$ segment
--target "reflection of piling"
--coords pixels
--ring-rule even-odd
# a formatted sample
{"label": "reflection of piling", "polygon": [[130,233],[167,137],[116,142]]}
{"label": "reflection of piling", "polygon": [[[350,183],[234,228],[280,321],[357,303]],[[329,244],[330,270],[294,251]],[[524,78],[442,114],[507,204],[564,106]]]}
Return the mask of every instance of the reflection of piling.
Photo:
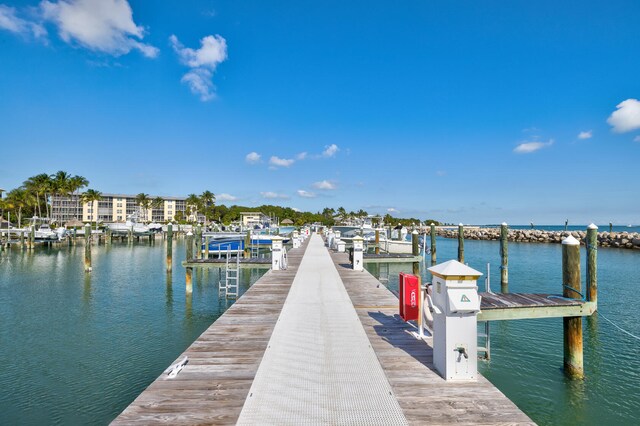
{"label": "reflection of piling", "polygon": [[[419,242],[418,244],[419,236],[417,230],[412,231],[412,255],[415,257],[419,256]],[[414,261],[413,264],[412,273],[417,276],[421,275],[420,274],[419,262]]]}
{"label": "reflection of piling", "polygon": [[509,289],[508,288],[508,227],[506,223],[502,223],[500,230],[500,239],[501,273],[501,293],[508,293]]}
{"label": "reflection of piling", "polygon": [[436,263],[436,231],[435,224],[431,222],[430,229],[430,234],[431,244],[430,248],[431,254],[431,263],[434,264]]}
{"label": "reflection of piling", "polygon": [[173,233],[172,224],[170,221],[167,227],[166,245],[167,243],[166,254],[166,271],[171,273],[172,269],[172,245]]}
{"label": "reflection of piling", "polygon": [[590,224],[587,229],[586,243],[587,255],[587,261],[586,265],[587,269],[586,286],[587,286],[586,293],[586,300],[588,301],[597,303],[597,241],[598,227],[594,224]]}
{"label": "reflection of piling", "polygon": [[[190,230],[186,236],[186,257],[187,263],[193,259],[193,234]],[[186,267],[186,291],[187,295],[192,293],[192,281],[193,267]]]}
{"label": "reflection of piling", "polygon": [[464,227],[462,223],[460,223],[458,227],[458,260],[460,263],[464,263]]}
{"label": "reflection of piling", "polygon": [[[565,374],[571,378],[584,378],[583,354],[582,317],[563,317],[564,345],[564,366]],[[568,298],[577,299],[581,299],[580,257],[580,242],[570,235],[562,243],[563,296]]]}
{"label": "reflection of piling", "polygon": [[85,241],[85,245],[84,268],[85,272],[91,272],[92,268],[91,251],[91,228],[90,224],[86,224],[84,230]]}

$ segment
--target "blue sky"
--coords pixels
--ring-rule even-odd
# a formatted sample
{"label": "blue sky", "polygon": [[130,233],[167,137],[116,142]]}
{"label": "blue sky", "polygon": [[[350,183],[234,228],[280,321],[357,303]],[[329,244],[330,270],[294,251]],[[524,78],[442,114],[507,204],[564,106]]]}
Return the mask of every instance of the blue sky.
{"label": "blue sky", "polygon": [[33,174],[63,170],[89,178],[91,188],[105,192],[183,195],[210,190],[225,204],[258,205],[268,203],[314,211],[330,207],[468,223],[576,223],[640,223],[640,77],[639,1],[324,1],[187,1],[63,0],[0,2],[0,187],[11,189]]}

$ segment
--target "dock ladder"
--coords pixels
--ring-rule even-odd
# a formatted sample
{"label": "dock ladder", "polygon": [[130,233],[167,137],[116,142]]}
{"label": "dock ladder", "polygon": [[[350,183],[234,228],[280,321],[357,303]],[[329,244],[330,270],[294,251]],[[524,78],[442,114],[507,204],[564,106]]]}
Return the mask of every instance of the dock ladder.
{"label": "dock ladder", "polygon": [[[484,346],[479,343],[477,349],[479,354],[484,352],[484,359],[489,361],[490,357],[490,321],[484,321],[484,333],[478,333],[478,338],[484,339]],[[491,293],[490,284],[490,264],[487,264],[487,274],[485,280],[485,290],[487,293]]]}
{"label": "dock ladder", "polygon": [[252,244],[251,241],[253,240],[253,236],[250,241],[251,253],[251,258],[258,258],[259,256],[260,245],[259,244],[259,238],[256,238],[256,244]]}
{"label": "dock ladder", "polygon": [[389,280],[389,263],[379,263],[379,269],[378,273],[379,277],[378,276],[378,281],[386,286],[388,286]]}
{"label": "dock ladder", "polygon": [[240,261],[240,257],[237,253],[234,262],[231,258],[231,253],[228,247],[226,259],[225,274],[224,282],[221,280],[219,284],[219,290],[220,294],[225,296],[225,298],[230,299],[230,298],[237,299],[238,295],[239,281]]}

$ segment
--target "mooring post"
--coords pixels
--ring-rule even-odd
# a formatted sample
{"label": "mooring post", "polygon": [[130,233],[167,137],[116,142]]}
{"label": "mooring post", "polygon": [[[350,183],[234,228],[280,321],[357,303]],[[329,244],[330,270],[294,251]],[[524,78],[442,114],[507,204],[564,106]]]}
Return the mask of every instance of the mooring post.
{"label": "mooring post", "polygon": [[105,232],[106,232],[105,239],[105,245],[111,245],[112,241],[112,232],[110,228],[107,228]]}
{"label": "mooring post", "polygon": [[609,226],[609,233],[612,233],[613,231],[613,225],[610,221]]}
{"label": "mooring post", "polygon": [[28,248],[29,250],[33,250],[35,245],[35,225],[30,228],[28,239]]}
{"label": "mooring post", "polygon": [[436,265],[436,228],[434,223],[430,223],[430,239],[431,247],[430,245],[431,257],[431,261],[432,265]]}
{"label": "mooring post", "polygon": [[[564,370],[566,375],[571,378],[584,378],[583,352],[582,317],[563,317],[564,339]],[[562,262],[563,284],[563,296],[567,298],[578,299],[582,299],[581,290],[580,263],[580,242],[570,235],[562,241]]]}
{"label": "mooring post", "polygon": [[244,242],[244,258],[249,258],[251,255],[250,251],[251,241],[251,232],[252,231],[248,230],[247,231]]}
{"label": "mooring post", "polygon": [[172,243],[173,235],[172,224],[170,221],[167,226],[166,251],[166,271],[171,273],[172,269]]}
{"label": "mooring post", "polygon": [[377,228],[375,231],[375,254],[378,255],[380,254],[380,232]]}
{"label": "mooring post", "polygon": [[84,230],[85,244],[85,248],[84,253],[85,251],[84,262],[84,269],[87,273],[92,271],[91,247],[91,225],[86,223]]}
{"label": "mooring post", "polygon": [[460,263],[464,263],[464,227],[462,223],[460,223],[458,227],[458,260]]}
{"label": "mooring post", "polygon": [[500,229],[500,239],[501,273],[501,293],[509,293],[508,282],[508,225],[503,222]]}
{"label": "mooring post", "polygon": [[24,250],[25,248],[25,231],[23,230],[21,230],[20,235],[20,242],[21,250]]}
{"label": "mooring post", "polygon": [[204,257],[205,259],[209,259],[209,251],[210,251],[209,247],[210,241],[210,237],[208,236],[205,237]]}
{"label": "mooring post", "polygon": [[200,224],[199,223],[196,227],[195,240],[195,258],[197,259],[201,259],[202,255],[202,229]]}
{"label": "mooring post", "polygon": [[586,299],[587,301],[596,303],[596,311],[597,309],[597,241],[598,227],[593,223],[588,226],[586,240],[587,258],[587,262],[586,264],[587,268],[586,287],[587,285],[586,294]]}
{"label": "mooring post", "polygon": [[[412,239],[412,255],[415,257],[419,256],[419,236],[418,231],[414,229],[411,235]],[[412,271],[413,275],[420,276],[420,273],[419,262],[418,262],[414,260],[413,265]]]}
{"label": "mooring post", "polygon": [[131,226],[128,230],[128,242],[129,244],[133,243],[133,226]]}
{"label": "mooring post", "polygon": [[[186,235],[186,261],[189,262],[193,260],[193,234],[190,230]],[[192,291],[192,280],[193,268],[188,266],[184,269],[186,269],[186,293],[191,295]]]}

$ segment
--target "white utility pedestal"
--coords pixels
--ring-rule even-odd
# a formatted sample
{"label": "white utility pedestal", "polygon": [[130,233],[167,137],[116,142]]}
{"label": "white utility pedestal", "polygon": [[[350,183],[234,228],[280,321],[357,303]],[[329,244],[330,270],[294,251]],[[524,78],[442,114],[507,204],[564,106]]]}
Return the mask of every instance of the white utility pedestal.
{"label": "white utility pedestal", "polygon": [[346,250],[346,245],[345,241],[338,239],[334,241],[337,248],[337,252],[342,253],[344,253]]}
{"label": "white utility pedestal", "polygon": [[362,271],[363,269],[363,258],[364,244],[364,240],[361,236],[357,236],[352,239],[353,245],[353,254],[352,259],[353,270]]}
{"label": "white utility pedestal", "polygon": [[427,269],[433,275],[432,286],[432,295],[427,297],[428,306],[433,315],[433,358],[434,366],[446,381],[477,381],[477,315],[480,311],[480,300],[476,280],[483,274],[455,260],[451,260]]}
{"label": "white utility pedestal", "polygon": [[271,256],[272,254],[272,270],[276,271],[283,269],[282,261],[283,253],[283,238],[279,236],[273,236],[272,239]]}
{"label": "white utility pedestal", "polygon": [[292,240],[293,248],[299,248],[301,245],[299,233],[296,229],[295,231],[292,232]]}

